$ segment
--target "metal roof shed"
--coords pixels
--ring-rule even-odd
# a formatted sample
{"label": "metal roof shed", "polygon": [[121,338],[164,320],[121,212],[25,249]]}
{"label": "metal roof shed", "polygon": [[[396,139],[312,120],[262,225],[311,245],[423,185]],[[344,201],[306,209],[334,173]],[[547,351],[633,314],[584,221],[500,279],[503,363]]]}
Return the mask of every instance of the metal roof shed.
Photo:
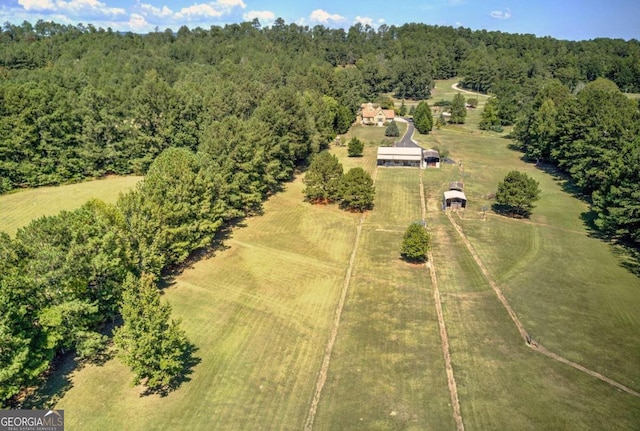
{"label": "metal roof shed", "polygon": [[401,166],[424,167],[423,155],[423,151],[421,147],[378,147],[377,160],[377,164],[380,166]]}
{"label": "metal roof shed", "polygon": [[449,190],[444,192],[443,205],[443,209],[462,209],[466,208],[467,203],[467,199],[465,194],[461,191],[457,190]]}

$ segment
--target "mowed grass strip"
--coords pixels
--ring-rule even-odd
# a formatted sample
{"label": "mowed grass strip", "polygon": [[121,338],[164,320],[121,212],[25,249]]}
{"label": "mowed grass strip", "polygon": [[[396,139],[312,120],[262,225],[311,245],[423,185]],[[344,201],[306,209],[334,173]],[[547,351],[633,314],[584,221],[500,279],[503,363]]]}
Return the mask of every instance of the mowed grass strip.
{"label": "mowed grass strip", "polygon": [[[640,328],[635,310],[640,302],[640,280],[621,267],[619,259],[606,243],[589,237],[584,221],[588,216],[588,205],[569,194],[571,190],[565,179],[522,161],[521,154],[507,148],[509,141],[463,128],[440,130],[423,140],[439,139],[451,152],[451,158],[463,161],[463,178],[469,203],[468,209],[454,217],[525,326],[537,340],[556,353],[638,390],[639,339],[634,336]],[[495,295],[483,292],[485,283],[446,219],[434,214],[430,221],[434,238],[434,256],[450,339],[452,356],[466,429],[636,429],[640,415],[640,400],[592,377],[538,354],[524,345],[514,325]],[[511,169],[524,171],[540,182],[542,196],[530,220],[514,220],[493,213],[486,194],[496,189],[498,181]],[[435,189],[439,178],[446,183],[456,172],[446,165],[441,173],[425,177]],[[486,221],[482,216],[482,206],[488,206]],[[440,192],[432,198],[442,199]]]}
{"label": "mowed grass strip", "polygon": [[503,306],[495,296],[483,294],[444,295],[443,299],[462,412],[466,430],[508,429],[527,430],[553,429],[562,430],[629,430],[636,429],[640,412],[640,403],[638,399],[586,374],[537,353],[523,343]]}
{"label": "mowed grass strip", "polygon": [[358,216],[340,210],[334,206],[312,206],[302,201],[302,182],[287,183],[287,190],[271,198],[265,205],[264,215],[248,219],[245,227],[238,228],[216,256],[196,263],[176,279],[164,296],[172,304],[175,317],[180,317],[191,341],[199,348],[196,354],[201,361],[189,376],[191,380],[165,398],[154,396],[140,397],[140,389],[127,386],[132,375],[114,359],[102,367],[88,367],[73,374],[72,386],[57,406],[66,410],[70,429],[128,429],[132,430],[169,429],[233,430],[246,429],[302,429],[307,414],[355,236]]}
{"label": "mowed grass strip", "polygon": [[429,276],[424,266],[407,264],[398,257],[403,234],[409,223],[420,219],[419,171],[415,169],[382,169],[378,171],[376,186],[377,192],[375,209],[368,214],[363,229],[352,280],[326,383],[314,424],[316,430],[455,429],[454,424]]}
{"label": "mowed grass strip", "polygon": [[143,178],[139,176],[112,177],[79,183],[52,187],[44,187],[23,190],[8,194],[0,195],[0,230],[13,236],[19,228],[25,226],[34,219],[44,216],[53,216],[64,210],[75,210],[91,199],[99,199],[108,203],[115,203],[119,195],[133,188]]}

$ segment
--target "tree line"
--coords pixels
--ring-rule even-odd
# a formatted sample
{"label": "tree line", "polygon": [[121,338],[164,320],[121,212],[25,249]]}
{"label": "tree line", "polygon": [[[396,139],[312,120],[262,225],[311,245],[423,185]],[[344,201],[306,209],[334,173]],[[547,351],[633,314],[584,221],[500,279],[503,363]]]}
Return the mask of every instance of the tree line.
{"label": "tree line", "polygon": [[601,78],[585,85],[577,94],[572,94],[567,87],[556,81],[548,81],[525,107],[523,114],[518,119],[513,133],[527,158],[534,161],[550,163],[569,175],[578,193],[588,198],[595,216],[594,225],[605,235],[640,250],[640,114],[638,102],[628,97],[611,81]]}
{"label": "tree line", "polygon": [[374,100],[380,93],[391,92],[403,99],[428,99],[434,80],[460,76],[465,87],[496,95],[501,125],[513,124],[524,100],[531,97],[541,80],[556,79],[572,90],[603,76],[613,81],[624,91],[640,92],[640,42],[605,39],[576,42],[522,35],[418,24],[373,27],[357,24],[346,30],[303,26],[278,19],[271,27],[262,27],[257,20],[207,29],[181,27],[177,32],[167,29],[143,35],[116,32],[90,25],[66,25],[42,21],[17,25],[6,23],[0,30],[0,192],[17,188],[61,183],[109,174],[145,173],[153,160],[166,147],[183,146],[196,151],[211,123],[232,116],[247,121],[274,90],[286,87],[315,101],[326,95],[335,101],[342,129],[349,124],[362,100]]}

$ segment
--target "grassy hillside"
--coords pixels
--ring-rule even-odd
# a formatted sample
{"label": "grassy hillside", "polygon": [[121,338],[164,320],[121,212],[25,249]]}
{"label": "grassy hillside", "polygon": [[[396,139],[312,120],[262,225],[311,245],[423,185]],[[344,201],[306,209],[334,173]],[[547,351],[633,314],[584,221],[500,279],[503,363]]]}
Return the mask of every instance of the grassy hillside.
{"label": "grassy hillside", "polygon": [[139,182],[142,177],[136,176],[119,177],[116,176],[98,180],[60,186],[29,189],[5,195],[0,195],[0,229],[14,236],[18,228],[25,226],[32,220],[44,216],[50,216],[58,214],[61,210],[72,210],[78,208],[91,199],[97,198],[109,203],[115,203],[120,193],[130,190]]}

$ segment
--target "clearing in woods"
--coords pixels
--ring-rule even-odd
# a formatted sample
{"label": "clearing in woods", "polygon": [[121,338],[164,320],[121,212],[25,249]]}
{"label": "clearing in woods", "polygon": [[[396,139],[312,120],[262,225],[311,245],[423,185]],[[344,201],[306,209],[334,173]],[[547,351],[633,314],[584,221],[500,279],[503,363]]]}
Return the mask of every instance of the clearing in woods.
{"label": "clearing in woods", "polygon": [[[164,293],[191,339],[198,347],[200,362],[194,369],[190,381],[166,397],[140,397],[140,388],[130,388],[130,371],[116,360],[58,375],[57,407],[66,409],[70,429],[302,429],[308,417],[354,245],[360,215],[347,213],[332,206],[312,206],[302,201],[302,184],[298,179],[266,203],[264,215],[247,220],[211,259],[202,260],[183,272]],[[640,333],[640,280],[622,267],[609,245],[589,236],[583,221],[589,207],[566,192],[566,182],[521,161],[519,153],[507,149],[509,142],[496,134],[477,131],[480,108],[470,113],[466,126],[448,126],[427,136],[413,137],[428,147],[438,145],[464,166],[464,182],[470,208],[453,218],[529,334],[552,352],[639,391]],[[424,267],[407,265],[397,258],[402,235],[408,224],[421,219],[418,170],[412,169],[379,169],[376,181],[376,206],[363,221],[351,278],[312,429],[455,429],[430,276]],[[428,225],[432,236],[434,266],[465,429],[635,429],[640,419],[640,399],[528,347],[456,229],[440,210],[441,195],[450,181],[459,180],[459,165],[446,165],[423,173]],[[491,213],[491,201],[485,199],[508,171],[522,170],[539,181],[543,192],[529,224],[496,216],[482,217],[483,206]],[[333,148],[346,167],[362,166],[374,173],[376,145],[368,144],[363,158],[346,158],[346,147]],[[439,95],[454,94],[448,80]]]}

